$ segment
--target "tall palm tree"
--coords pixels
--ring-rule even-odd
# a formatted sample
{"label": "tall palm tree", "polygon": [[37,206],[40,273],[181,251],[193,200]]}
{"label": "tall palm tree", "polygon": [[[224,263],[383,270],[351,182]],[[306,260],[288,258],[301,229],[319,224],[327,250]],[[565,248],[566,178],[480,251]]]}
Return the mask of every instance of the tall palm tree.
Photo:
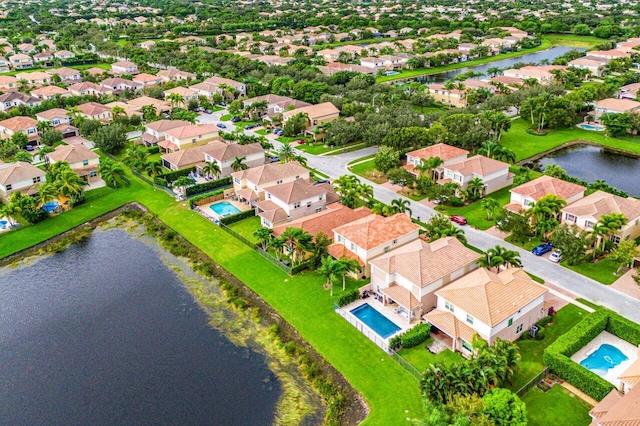
{"label": "tall palm tree", "polygon": [[331,256],[327,256],[321,260],[321,266],[317,269],[317,273],[318,273],[327,279],[326,286],[330,286],[330,295],[333,296],[333,284],[342,274],[344,267],[342,263]]}
{"label": "tall palm tree", "polygon": [[37,126],[38,131],[41,135],[42,134],[53,127],[52,126],[51,122],[47,121],[38,121]]}
{"label": "tall palm tree", "polygon": [[554,194],[547,194],[539,199],[531,208],[531,213],[535,215],[538,221],[546,219],[558,219],[562,209],[566,206],[567,201]]}
{"label": "tall palm tree", "polygon": [[468,182],[467,186],[467,190],[473,197],[475,199],[481,198],[484,194],[484,183],[480,177],[475,177]]}
{"label": "tall palm tree", "polygon": [[399,198],[391,201],[391,209],[399,213],[403,213],[408,212],[410,217],[412,216],[412,211],[409,207],[410,205],[410,201],[405,199]]}
{"label": "tall palm tree", "polygon": [[283,239],[284,238],[278,237],[276,238],[272,238],[268,241],[267,248],[272,248],[274,249],[277,260],[280,261],[280,256],[285,243]]}
{"label": "tall palm tree", "polygon": [[143,114],[143,118],[146,120],[150,120],[154,119],[158,116],[157,109],[154,105],[148,104],[150,105],[146,105],[142,106],[141,110]]}
{"label": "tall palm tree", "polygon": [[281,147],[278,151],[278,155],[283,163],[287,163],[287,162],[291,161],[296,154],[291,145],[289,142],[283,142]]}
{"label": "tall palm tree", "polygon": [[124,170],[120,164],[114,161],[107,158],[100,158],[99,172],[106,185],[112,188],[117,188],[121,186],[126,182],[125,178],[125,174]]}
{"label": "tall palm tree", "polygon": [[180,107],[179,106],[184,104],[184,97],[178,93],[172,93],[167,96],[167,99],[170,101],[172,108]]}
{"label": "tall palm tree", "polygon": [[436,169],[444,163],[440,157],[431,157],[426,160],[421,159],[420,164],[415,166],[415,170],[417,170],[421,173],[425,173],[432,179],[434,179],[434,170]]}
{"label": "tall palm tree", "polygon": [[163,167],[160,161],[147,161],[144,167],[144,171],[150,176],[159,176],[163,174]]}
{"label": "tall palm tree", "polygon": [[262,248],[262,249],[266,251],[269,244],[269,242],[273,237],[273,233],[272,229],[268,228],[258,228],[253,234],[256,238]]}
{"label": "tall palm tree", "polygon": [[59,194],[58,190],[52,182],[46,182],[39,185],[37,189],[38,196],[38,200],[40,204],[44,204],[57,198]]}
{"label": "tall palm tree", "polygon": [[497,244],[496,246],[487,250],[482,258],[478,259],[477,263],[479,266],[491,269],[495,267],[497,271],[501,266],[512,267],[521,267],[521,262],[518,251],[508,249]]}
{"label": "tall palm tree", "polygon": [[220,175],[221,174],[221,170],[220,166],[217,161],[214,161],[210,162],[206,162],[205,166],[202,169],[202,173],[203,173],[208,176],[213,176],[217,179]]}
{"label": "tall palm tree", "polygon": [[355,259],[350,258],[343,256],[338,260],[341,264],[341,268],[340,270],[342,278],[343,286],[343,292],[346,288],[346,275],[352,272],[356,272],[360,271],[360,266],[359,262]]}
{"label": "tall palm tree", "polygon": [[628,220],[624,214],[620,213],[613,213],[606,215],[602,215],[599,221],[594,226],[595,230],[596,225],[600,225],[603,229],[604,233],[602,240],[602,249],[604,252],[605,248],[606,241],[611,239],[614,234],[627,224]]}
{"label": "tall palm tree", "polygon": [[22,210],[18,202],[12,201],[9,204],[5,205],[0,204],[0,218],[5,217],[10,225],[13,226],[17,223],[15,220],[14,216],[21,212]]}
{"label": "tall palm tree", "polygon": [[499,206],[500,208],[500,204],[496,199],[488,197],[479,202],[481,206],[485,211],[487,215],[487,217],[486,215],[487,220],[492,220],[493,215],[495,211]]}
{"label": "tall palm tree", "polygon": [[501,68],[496,66],[491,66],[493,67],[489,67],[486,71],[487,73],[490,77],[494,77],[497,75],[502,74],[502,70]]}
{"label": "tall palm tree", "polygon": [[125,164],[138,172],[144,168],[147,162],[147,158],[149,157],[149,153],[146,147],[142,145],[135,145],[128,148],[123,155],[122,160]]}
{"label": "tall palm tree", "polygon": [[111,108],[111,113],[113,118],[115,119],[119,117],[119,116],[123,116],[126,115],[126,112],[124,108],[116,105]]}
{"label": "tall palm tree", "polygon": [[244,163],[246,157],[235,157],[234,160],[231,165],[231,169],[234,171],[245,170],[249,167]]}
{"label": "tall palm tree", "polygon": [[86,181],[80,177],[77,173],[70,169],[67,169],[62,171],[62,172],[53,183],[58,192],[67,197],[72,198],[77,198],[84,192],[84,188],[86,184]]}

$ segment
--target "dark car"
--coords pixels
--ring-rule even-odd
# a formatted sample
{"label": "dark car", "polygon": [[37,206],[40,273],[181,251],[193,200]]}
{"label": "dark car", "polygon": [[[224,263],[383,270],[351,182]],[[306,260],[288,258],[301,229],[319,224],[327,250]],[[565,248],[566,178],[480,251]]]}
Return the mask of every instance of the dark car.
{"label": "dark car", "polygon": [[225,107],[227,106],[226,102],[222,101],[219,103],[220,106]]}
{"label": "dark car", "polygon": [[212,114],[212,111],[210,109],[206,109],[204,112],[207,114]]}
{"label": "dark car", "polygon": [[234,123],[241,121],[241,118],[237,116],[235,116],[231,118],[231,122],[235,122]]}
{"label": "dark car", "polygon": [[28,151],[33,151],[35,150],[34,146],[30,145],[26,145],[25,149]]}
{"label": "dark car", "polygon": [[532,248],[532,253],[537,256],[541,256],[546,253],[552,250],[553,248],[552,244],[550,243],[544,243],[537,246],[533,249]]}
{"label": "dark car", "polygon": [[450,218],[451,221],[458,224],[462,225],[466,225],[467,224],[467,220],[462,216],[458,215],[451,215]]}
{"label": "dark car", "polygon": [[216,123],[216,125],[217,127],[222,129],[226,129],[226,125],[222,123]]}
{"label": "dark car", "polygon": [[245,130],[249,130],[254,128],[254,125],[248,124],[250,125],[246,125],[244,128]]}
{"label": "dark car", "polygon": [[328,179],[321,179],[314,182],[314,185],[326,184],[330,184],[330,180]]}

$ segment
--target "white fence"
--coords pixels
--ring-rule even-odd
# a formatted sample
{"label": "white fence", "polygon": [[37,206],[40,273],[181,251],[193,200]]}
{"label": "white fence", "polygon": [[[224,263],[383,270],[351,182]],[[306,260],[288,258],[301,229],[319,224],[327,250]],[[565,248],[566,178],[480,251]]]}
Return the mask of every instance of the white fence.
{"label": "white fence", "polygon": [[339,314],[351,324],[359,331],[372,341],[382,349],[389,354],[392,354],[393,352],[389,347],[387,340],[382,338],[365,324],[352,314],[348,311],[347,311],[336,305],[334,310]]}

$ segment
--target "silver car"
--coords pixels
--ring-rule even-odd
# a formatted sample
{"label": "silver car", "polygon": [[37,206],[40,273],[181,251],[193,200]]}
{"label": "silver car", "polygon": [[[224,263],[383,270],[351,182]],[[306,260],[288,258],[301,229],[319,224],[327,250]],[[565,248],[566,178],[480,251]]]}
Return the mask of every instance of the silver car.
{"label": "silver car", "polygon": [[560,252],[558,251],[553,251],[549,257],[549,259],[550,261],[556,263],[560,262],[562,260],[562,256]]}

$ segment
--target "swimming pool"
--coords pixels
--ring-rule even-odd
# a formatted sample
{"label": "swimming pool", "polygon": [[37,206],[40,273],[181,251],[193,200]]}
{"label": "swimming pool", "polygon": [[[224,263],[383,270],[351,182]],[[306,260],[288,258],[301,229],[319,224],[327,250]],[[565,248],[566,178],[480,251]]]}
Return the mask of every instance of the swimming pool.
{"label": "swimming pool", "polygon": [[350,311],[350,312],[364,323],[376,333],[383,338],[387,338],[402,329],[384,316],[369,304],[366,303],[362,305]]}
{"label": "swimming pool", "polygon": [[219,216],[224,217],[242,212],[232,204],[226,201],[221,202],[210,205],[210,209]]}
{"label": "swimming pool", "polygon": [[9,221],[1,220],[0,221],[0,228],[4,228],[4,227],[8,222]]}
{"label": "swimming pool", "polygon": [[41,209],[47,211],[45,212],[50,213],[54,211],[59,205],[59,201],[55,200],[43,204],[41,207]]}
{"label": "swimming pool", "polygon": [[596,131],[603,131],[605,130],[605,126],[599,125],[595,125],[583,123],[581,123],[575,126],[585,130]]}
{"label": "swimming pool", "polygon": [[628,357],[621,352],[617,347],[609,344],[602,344],[597,350],[589,355],[580,362],[581,365],[597,374],[606,374],[608,370],[618,365],[622,362],[628,360]]}

